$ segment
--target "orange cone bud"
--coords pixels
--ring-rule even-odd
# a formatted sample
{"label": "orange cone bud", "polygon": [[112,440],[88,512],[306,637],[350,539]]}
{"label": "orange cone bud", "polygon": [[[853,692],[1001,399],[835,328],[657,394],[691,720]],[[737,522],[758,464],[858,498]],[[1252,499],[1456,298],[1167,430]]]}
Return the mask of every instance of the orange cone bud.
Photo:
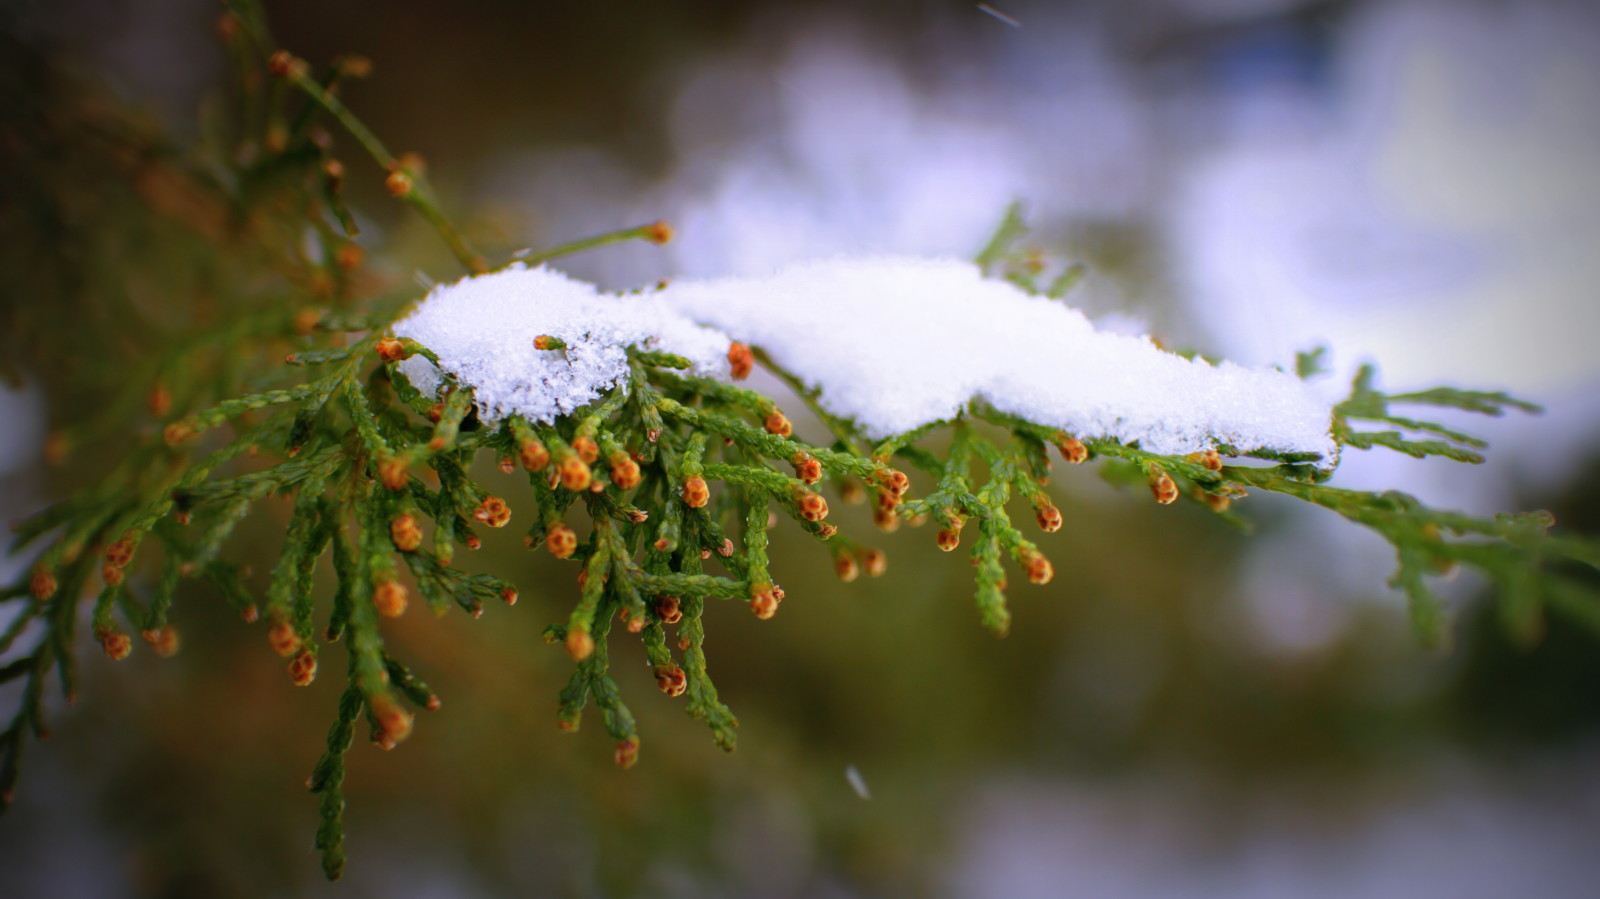
{"label": "orange cone bud", "polygon": [[730,346],[727,357],[731,367],[731,375],[733,380],[743,380],[749,376],[753,368],[754,358],[749,346],[740,342],[733,342]]}
{"label": "orange cone bud", "polygon": [[500,528],[507,524],[511,515],[511,510],[503,499],[489,495],[483,499],[473,514],[474,518],[492,528]]}
{"label": "orange cone bud", "polygon": [[573,630],[568,633],[565,642],[565,648],[571,658],[575,661],[582,661],[587,658],[593,653],[595,644],[593,638],[587,631]]}
{"label": "orange cone bud", "polygon": [[289,664],[287,669],[294,686],[308,686],[314,681],[317,670],[317,658],[307,649],[298,654]]}
{"label": "orange cone bud", "polygon": [[658,598],[655,605],[655,610],[658,617],[664,624],[677,624],[682,618],[681,602],[678,596],[666,595]]}
{"label": "orange cone bud", "polygon": [[704,508],[708,503],[710,498],[708,485],[702,476],[696,475],[685,480],[683,495],[686,505],[692,508]]}
{"label": "orange cone bud", "polygon": [[764,424],[765,430],[780,437],[789,437],[793,432],[792,422],[780,411],[775,411],[766,416]]}
{"label": "orange cone bud", "polygon": [[131,638],[126,634],[119,631],[108,631],[100,636],[100,641],[106,655],[113,660],[119,661],[125,658],[131,653],[132,645]]}
{"label": "orange cone bud", "polygon": [[828,506],[824,498],[819,494],[808,490],[802,491],[797,490],[796,500],[801,517],[807,521],[816,522],[826,518],[829,512]]}
{"label": "orange cone bud", "polygon": [[569,455],[560,463],[559,470],[560,485],[569,491],[580,492],[588,488],[591,484],[592,474],[588,465],[576,455]]}
{"label": "orange cone bud", "polygon": [[1063,526],[1063,518],[1059,509],[1047,501],[1042,501],[1036,508],[1036,520],[1040,528],[1046,532],[1055,532]]}
{"label": "orange cone bud", "polygon": [[379,614],[388,617],[398,617],[404,613],[408,606],[408,593],[403,584],[394,580],[386,580],[376,583],[373,594],[373,604]]}
{"label": "orange cone bud", "polygon": [[302,642],[300,637],[292,625],[286,621],[281,621],[273,625],[268,634],[270,644],[275,652],[282,657],[288,657],[301,650]]}
{"label": "orange cone bud", "polygon": [[834,562],[835,573],[843,582],[851,582],[857,579],[860,573],[859,566],[855,558],[846,552],[835,557]]}
{"label": "orange cone bud", "polygon": [[775,594],[771,585],[758,585],[752,588],[752,598],[749,605],[757,618],[765,620],[773,617],[778,609],[779,601]]}
{"label": "orange cone bud", "polygon": [[410,354],[401,340],[393,337],[384,337],[378,341],[375,347],[375,351],[382,361],[389,363],[398,362],[408,358]]}
{"label": "orange cone bud", "polygon": [[1066,461],[1073,464],[1080,464],[1086,461],[1088,457],[1088,451],[1086,446],[1076,438],[1063,436],[1057,444],[1059,452]]}
{"label": "orange cone bud", "polygon": [[641,479],[641,473],[639,464],[622,452],[616,452],[610,457],[611,477],[612,481],[619,489],[626,490],[632,489],[638,485]]}
{"label": "orange cone bud", "polygon": [[808,453],[798,452],[791,457],[790,461],[795,470],[797,478],[809,485],[818,483],[822,476],[822,466],[816,458]]}
{"label": "orange cone bud", "polygon": [[571,528],[562,523],[557,523],[548,530],[546,541],[547,548],[554,557],[561,559],[570,558],[577,549],[577,535]]}
{"label": "orange cone bud", "polygon": [[409,513],[402,513],[394,518],[391,523],[391,538],[396,548],[402,552],[414,552],[420,547],[422,539],[422,531],[415,517]]}
{"label": "orange cone bud", "polygon": [[687,685],[687,679],[686,674],[681,667],[674,664],[656,666],[654,672],[658,685],[662,692],[671,697],[681,696],[685,692]]}
{"label": "orange cone bud", "polygon": [[537,472],[543,470],[549,462],[550,456],[545,446],[539,440],[530,440],[519,446],[519,459],[524,468],[531,472]]}

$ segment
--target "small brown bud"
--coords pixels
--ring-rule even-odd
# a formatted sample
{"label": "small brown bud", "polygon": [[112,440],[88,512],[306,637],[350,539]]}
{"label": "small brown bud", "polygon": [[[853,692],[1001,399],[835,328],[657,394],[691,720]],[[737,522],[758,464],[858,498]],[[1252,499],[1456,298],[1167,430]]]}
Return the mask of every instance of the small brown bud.
{"label": "small brown bud", "polygon": [[902,497],[908,492],[910,485],[909,477],[903,472],[892,469],[883,469],[878,474],[879,481],[884,487],[893,492],[896,497]]}
{"label": "small brown bud", "polygon": [[34,567],[29,585],[31,595],[36,599],[43,601],[49,599],[57,592],[58,583],[52,571],[42,565]]}
{"label": "small brown bud", "polygon": [[1063,435],[1058,440],[1057,447],[1063,459],[1072,464],[1080,464],[1086,461],[1088,457],[1088,451],[1086,446],[1076,438]]}
{"label": "small brown bud", "polygon": [[519,459],[524,468],[531,472],[537,472],[543,470],[549,461],[550,455],[543,443],[537,440],[529,440],[519,446]]}
{"label": "small brown bud", "polygon": [[696,475],[688,478],[684,484],[683,497],[685,504],[692,508],[704,508],[710,500],[709,488],[703,477]]}
{"label": "small brown bud", "polygon": [[507,606],[515,606],[519,598],[519,593],[513,588],[508,586],[502,589],[501,594],[503,600]]}
{"label": "small brown bud", "polygon": [[392,337],[386,337],[379,340],[375,348],[377,355],[386,363],[398,362],[408,358],[410,354],[402,340]]}
{"label": "small brown bud", "polygon": [[588,465],[576,455],[569,455],[561,461],[559,468],[560,485],[571,492],[580,492],[589,488],[592,481],[592,473]]}
{"label": "small brown bud", "polygon": [[620,490],[628,490],[638,486],[641,479],[640,465],[621,451],[612,454],[610,460],[611,480]]}
{"label": "small brown bud", "polygon": [[507,524],[511,515],[511,510],[503,499],[487,495],[473,512],[473,517],[477,520],[492,528],[500,528]]}
{"label": "small brown bud", "polygon": [[793,429],[791,421],[780,411],[776,410],[766,416],[764,423],[765,430],[770,433],[785,438],[792,435]]}
{"label": "small brown bud", "polygon": [[380,694],[370,699],[369,703],[380,730],[380,744],[388,750],[408,738],[412,731],[414,720],[412,715],[386,695]]}
{"label": "small brown bud", "polygon": [[800,515],[805,521],[816,522],[826,518],[829,512],[828,506],[825,500],[820,494],[798,487],[795,492]]}
{"label": "small brown bud", "polygon": [[673,664],[656,666],[654,672],[658,685],[662,692],[671,697],[681,696],[685,692],[687,685],[687,675],[680,666]]}
{"label": "small brown bud", "polygon": [[131,652],[132,646],[131,638],[126,634],[119,631],[111,630],[100,635],[100,641],[106,655],[113,660],[119,661],[126,658]]}
{"label": "small brown bud", "polygon": [[397,198],[403,198],[410,194],[413,188],[413,180],[406,172],[398,169],[389,173],[385,180],[385,187],[390,194]]}
{"label": "small brown bud", "polygon": [[398,491],[404,489],[409,481],[409,474],[408,467],[404,459],[397,457],[391,456],[380,461],[378,465],[378,473],[380,481],[384,487],[392,491]]}
{"label": "small brown bud", "polygon": [[837,533],[838,529],[835,525],[824,522],[817,525],[816,534],[823,539],[829,539]]}
{"label": "small brown bud", "polygon": [[288,657],[299,651],[302,646],[302,641],[292,624],[287,621],[279,621],[273,625],[268,634],[269,643],[275,652],[282,657]]}
{"label": "small brown bud", "polygon": [[1219,452],[1214,448],[1208,448],[1202,452],[1191,454],[1190,459],[1211,471],[1220,471],[1223,467],[1223,461]]}
{"label": "small brown bud", "polygon": [[179,634],[176,628],[170,625],[165,625],[161,627],[143,631],[141,635],[151,645],[158,656],[164,658],[172,657],[179,651],[181,643]]}
{"label": "small brown bud", "polygon": [[1036,550],[1024,550],[1019,559],[1024,568],[1031,583],[1041,585],[1049,583],[1053,578],[1053,566],[1045,556]]}
{"label": "small brown bud", "polygon": [[135,544],[133,532],[126,532],[121,538],[109,545],[105,553],[105,563],[119,568],[126,567],[131,561],[135,551]]}
{"label": "small brown bud", "polygon": [[317,670],[317,658],[310,650],[303,650],[291,660],[287,667],[292,683],[297,686],[308,686],[314,681]]}
{"label": "small brown bud", "polygon": [[268,59],[268,72],[275,77],[282,78],[305,75],[308,67],[304,60],[296,58],[286,50],[276,50]]}
{"label": "small brown bud", "polygon": [[686,636],[683,636],[678,639],[677,645],[681,652],[688,650],[691,645],[690,639]]}
{"label": "small brown bud", "polygon": [[152,416],[158,419],[165,418],[170,411],[173,398],[170,390],[162,382],[156,382],[147,397],[147,406]]}
{"label": "small brown bud", "polygon": [[577,549],[577,535],[571,528],[562,523],[558,523],[549,528],[546,540],[547,549],[555,557],[561,559],[570,558]]}
{"label": "small brown bud", "polygon": [[121,584],[125,578],[125,573],[123,569],[107,563],[101,567],[101,575],[105,584],[113,587]]}
{"label": "small brown bud", "polygon": [[645,238],[650,242],[660,245],[667,243],[673,238],[674,232],[670,224],[664,221],[657,221],[646,227]]}
{"label": "small brown bud", "polygon": [[58,465],[65,459],[71,447],[66,435],[58,430],[47,435],[43,448],[43,456],[46,463],[53,466]]}
{"label": "small brown bud", "polygon": [[323,310],[316,307],[307,306],[299,309],[294,315],[291,321],[291,328],[296,335],[307,336],[313,332],[323,316]]}
{"label": "small brown bud", "polygon": [[752,351],[748,345],[736,341],[731,344],[727,356],[731,369],[731,376],[733,380],[742,380],[748,377],[752,371],[754,362]]}
{"label": "small brown bud", "polygon": [[1179,492],[1173,478],[1156,468],[1151,474],[1150,483],[1152,493],[1157,502],[1164,505],[1174,503],[1178,497]]}
{"label": "small brown bud", "polygon": [[822,476],[822,467],[819,461],[810,454],[802,451],[796,453],[791,457],[790,461],[795,470],[797,478],[809,485],[818,483]]}
{"label": "small brown bud", "polygon": [[565,641],[565,648],[571,658],[575,661],[582,661],[587,658],[593,653],[595,646],[593,638],[587,631],[573,630],[567,634]]}
{"label": "small brown bud", "polygon": [[517,464],[515,460],[509,456],[503,456],[498,459],[497,465],[501,473],[509,475],[515,472]]}
{"label": "small brown bud", "polygon": [[893,511],[880,508],[873,511],[873,522],[878,528],[886,533],[891,533],[897,530],[901,524],[901,519]]}
{"label": "small brown bud", "polygon": [[550,335],[537,335],[534,339],[534,349],[541,351],[548,351],[561,349],[566,346],[565,341]]}
{"label": "small brown bud", "polygon": [[880,550],[873,548],[869,548],[861,551],[861,560],[868,577],[879,577],[885,572],[887,565],[886,555]]}
{"label": "small brown bud", "polygon": [[396,548],[402,552],[414,552],[420,547],[422,539],[422,531],[415,517],[409,513],[401,513],[391,521],[391,538]]}
{"label": "small brown bud", "polygon": [[837,576],[841,581],[848,582],[854,581],[859,577],[860,569],[855,557],[846,552],[834,557],[834,569]]}
{"label": "small brown bud", "polygon": [[355,270],[363,263],[365,254],[364,250],[360,245],[353,243],[344,243],[335,253],[335,263],[340,269],[347,272]]}
{"label": "small brown bud", "polygon": [[724,557],[731,557],[734,553],[735,547],[731,539],[725,538],[721,545],[716,549],[717,553]]}
{"label": "small brown bud", "polygon": [[637,737],[630,737],[619,742],[614,753],[614,763],[624,769],[629,769],[637,763],[640,743]]}
{"label": "small brown bud", "polygon": [[1047,501],[1042,501],[1036,507],[1036,520],[1040,528],[1048,533],[1058,531],[1063,526],[1063,518],[1059,509]]}
{"label": "small brown bud", "polygon": [[840,482],[838,488],[841,500],[850,505],[860,505],[866,500],[866,491],[860,482],[853,479],[848,479]]}
{"label": "small brown bud", "polygon": [[571,446],[585,464],[593,465],[599,457],[599,448],[594,438],[588,435],[580,435],[572,441]]}
{"label": "small brown bud", "polygon": [[752,588],[752,597],[749,605],[757,618],[764,620],[772,618],[777,612],[779,601],[775,594],[771,585],[757,585]]}
{"label": "small brown bud", "polygon": [[465,538],[464,542],[468,549],[474,551],[481,548],[481,540],[474,534],[468,533]]}
{"label": "small brown bud", "polygon": [[405,612],[408,606],[408,592],[402,583],[395,580],[384,580],[375,585],[372,599],[375,609],[384,617],[399,617]]}
{"label": "small brown bud", "polygon": [[248,624],[254,624],[259,618],[259,610],[256,605],[251,604],[243,607],[240,611],[241,617],[244,622]]}
{"label": "small brown bud", "polygon": [[881,489],[875,492],[875,505],[877,510],[885,512],[893,512],[901,503],[899,495],[888,489]]}
{"label": "small brown bud", "polygon": [[655,609],[657,616],[664,624],[677,624],[682,618],[681,602],[679,597],[674,595],[663,595],[656,600]]}
{"label": "small brown bud", "polygon": [[192,422],[181,420],[167,425],[163,430],[163,440],[167,445],[176,447],[193,437],[196,432],[195,426]]}
{"label": "small brown bud", "polygon": [[341,74],[346,77],[357,78],[365,78],[370,75],[373,67],[371,59],[358,53],[338,56],[335,61],[335,65]]}

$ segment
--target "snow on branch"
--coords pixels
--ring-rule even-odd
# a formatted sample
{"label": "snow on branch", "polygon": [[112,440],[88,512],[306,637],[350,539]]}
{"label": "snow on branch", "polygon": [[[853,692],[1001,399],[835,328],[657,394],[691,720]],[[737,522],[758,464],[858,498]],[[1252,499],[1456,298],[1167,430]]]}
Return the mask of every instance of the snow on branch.
{"label": "snow on branch", "polygon": [[[436,288],[395,331],[432,349],[446,372],[473,389],[485,417],[493,421],[515,413],[545,423],[584,404],[625,380],[628,346],[667,352],[689,359],[696,374],[727,377],[725,352],[731,338],[762,347],[778,365],[819,391],[818,403],[832,415],[853,421],[869,438],[882,439],[956,417],[976,398],[1004,413],[1088,439],[1112,439],[1160,454],[1195,453],[1222,442],[1242,452],[1261,450],[1335,457],[1330,407],[1290,373],[1187,358],[1158,348],[1150,339],[1098,331],[1083,313],[1058,301],[1029,295],[1011,283],[984,278],[976,265],[953,260],[877,257],[832,260],[790,267],[768,277],[676,282],[653,294],[610,296],[546,268],[514,268]],[[406,372],[424,391],[439,386],[438,369],[420,356],[408,361]],[[535,339],[548,334],[566,345],[560,350],[536,350]]]}

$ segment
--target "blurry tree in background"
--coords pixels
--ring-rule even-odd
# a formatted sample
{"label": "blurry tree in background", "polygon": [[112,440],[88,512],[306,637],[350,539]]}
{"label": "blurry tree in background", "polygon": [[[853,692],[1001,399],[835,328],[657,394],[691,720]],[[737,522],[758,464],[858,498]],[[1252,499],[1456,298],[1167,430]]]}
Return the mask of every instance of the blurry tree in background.
{"label": "blurry tree in background", "polygon": [[[1195,510],[1159,510],[1077,477],[1054,488],[1065,518],[1055,584],[1014,600],[1015,623],[1004,643],[973,626],[966,561],[929,552],[925,531],[884,536],[892,567],[873,585],[835,583],[818,548],[776,531],[772,555],[795,557],[782,627],[762,627],[740,608],[713,610],[717,682],[743,721],[740,752],[724,757],[654,684],[641,653],[616,665],[651,742],[648,763],[621,773],[599,728],[568,738],[551,726],[550,705],[571,664],[541,641],[542,609],[564,607],[570,574],[510,541],[485,541],[481,570],[518,571],[523,604],[484,620],[400,618],[389,635],[447,703],[400,753],[354,751],[346,784],[351,866],[341,885],[322,884],[309,838],[316,800],[299,792],[338,696],[335,678],[292,692],[254,631],[206,589],[178,596],[186,647],[173,658],[86,659],[78,706],[52,708],[53,740],[30,749],[23,790],[0,824],[0,880],[22,895],[275,895],[291,894],[988,895],[1585,895],[1597,872],[1584,836],[1600,825],[1600,662],[1591,636],[1555,621],[1535,648],[1512,646],[1470,579],[1454,586],[1462,612],[1448,655],[1417,647],[1369,545],[1326,540],[1291,509],[1261,504],[1254,544]],[[1219,323],[1218,283],[1269,304],[1283,290],[1354,299],[1340,320],[1360,324],[1397,294],[1491,282],[1495,261],[1461,251],[1497,203],[1465,204],[1466,227],[1429,230],[1383,206],[1340,205],[1352,172],[1396,154],[1347,155],[1328,122],[1366,89],[1358,64],[1389,72],[1385,46],[1478,46],[1485,31],[1562,61],[1600,38],[1583,5],[1529,4],[1535,11],[1330,2],[996,4],[1019,28],[964,3],[835,3],[535,4],[474,0],[465,3],[267,4],[279,42],[318,64],[354,52],[376,61],[375,78],[345,83],[341,93],[391,146],[423,155],[442,201],[485,252],[504,253],[664,216],[683,236],[666,249],[626,244],[574,260],[573,271],[615,288],[861,248],[971,255],[1009,199],[1031,200],[1039,249],[1087,261],[1090,311],[1127,314],[1184,344],[1256,351],[1246,312]],[[128,377],[148,377],[152,349],[205,335],[223,304],[258,294],[217,292],[249,259],[213,250],[232,214],[173,165],[181,149],[215,138],[229,75],[210,2],[6,4],[0,22],[0,361],[13,385],[0,404],[0,508],[18,518],[114,464],[126,435],[90,426],[64,468],[45,464],[48,423],[91,420]],[[1600,532],[1592,406],[1558,403],[1595,383],[1553,336],[1550,418],[1543,430],[1503,434],[1520,481],[1473,489],[1477,471],[1402,470],[1453,505],[1550,509],[1570,533]],[[384,191],[384,172],[352,156],[344,187],[370,257],[339,290],[370,298],[414,291],[413,271],[453,278],[448,250]],[[1524,127],[1552,172],[1566,149],[1595,147],[1596,95],[1577,89],[1558,135]],[[1236,198],[1260,217],[1360,258],[1308,255],[1219,212],[1205,197]],[[266,572],[289,509],[252,518],[236,543]],[[1561,293],[1526,295],[1525,318],[1566,310],[1567,331],[1592,339],[1593,313]],[[1299,213],[1261,199],[1321,168],[1334,173]],[[1555,86],[1592,84],[1593,59],[1550,75]],[[1207,275],[1214,254],[1250,255],[1267,263]],[[1429,311],[1441,323],[1490,313],[1460,304]],[[1542,208],[1506,220],[1571,226]],[[865,532],[867,511],[844,508],[833,519]],[[1560,186],[1582,199],[1595,187],[1588,173]],[[1592,246],[1600,230],[1579,218],[1572,240]],[[1539,97],[1540,69],[1509,77]]]}

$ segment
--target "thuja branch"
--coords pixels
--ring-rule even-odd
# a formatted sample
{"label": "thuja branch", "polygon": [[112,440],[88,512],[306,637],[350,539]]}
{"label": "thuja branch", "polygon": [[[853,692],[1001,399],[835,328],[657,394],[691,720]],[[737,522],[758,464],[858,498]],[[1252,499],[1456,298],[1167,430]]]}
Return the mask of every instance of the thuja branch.
{"label": "thuja branch", "polygon": [[[1533,408],[1504,394],[1448,389],[1385,395],[1368,369],[1307,434],[1239,425],[1190,452],[1154,452],[1180,442],[1160,424],[1117,436],[1128,415],[1086,416],[1065,385],[1034,407],[1001,394],[1013,375],[1006,367],[951,380],[969,393],[891,428],[872,418],[874,392],[912,387],[869,367],[880,334],[807,368],[815,327],[784,328],[763,343],[704,330],[688,314],[736,316],[727,294],[697,285],[614,299],[529,265],[624,239],[668,240],[664,223],[628,228],[503,261],[494,274],[433,293],[357,291],[362,256],[338,188],[344,173],[317,122],[330,117],[388,172],[386,183],[438,231],[469,272],[491,270],[440,210],[416,163],[393,155],[336,96],[338,79],[364,67],[344,62],[323,75],[273,45],[254,3],[236,2],[224,29],[243,71],[275,77],[272,90],[243,77],[246,104],[266,114],[240,117],[243,143],[228,204],[298,210],[242,237],[255,251],[230,289],[260,300],[209,338],[164,354],[155,374],[115,407],[130,441],[110,471],[17,527],[17,548],[37,547],[27,573],[0,593],[18,612],[0,639],[0,681],[23,681],[19,706],[0,736],[0,795],[10,800],[26,735],[42,735],[46,683],[74,694],[77,608],[92,596],[91,633],[111,659],[128,657],[137,632],[162,656],[179,650],[174,602],[183,581],[197,581],[252,622],[265,618],[266,642],[296,686],[313,683],[333,643],[345,651],[340,698],[309,788],[322,797],[316,843],[330,878],[344,866],[342,778],[359,722],[382,749],[398,746],[439,699],[384,640],[390,620],[408,613],[414,594],[439,615],[517,604],[514,580],[456,567],[457,548],[477,549],[480,529],[527,522],[526,546],[570,564],[575,587],[544,633],[574,664],[555,717],[562,730],[578,730],[591,703],[622,767],[638,762],[642,739],[610,666],[614,641],[638,638],[660,688],[731,751],[738,720],[719,697],[705,649],[707,604],[733,600],[764,621],[776,616],[787,596],[777,580],[793,561],[769,556],[770,529],[790,526],[813,538],[842,580],[883,573],[885,554],[838,531],[820,486],[826,476],[841,495],[870,493],[878,529],[931,524],[939,550],[969,549],[979,620],[1000,635],[1010,629],[1009,571],[1045,585],[1055,573],[1039,542],[1064,523],[1048,489],[1053,453],[1074,466],[1096,460],[1109,479],[1147,490],[1159,504],[1190,502],[1236,521],[1235,504],[1251,490],[1277,493],[1329,509],[1386,537],[1400,559],[1395,579],[1425,640],[1439,639],[1446,617],[1428,579],[1458,563],[1483,571],[1498,590],[1513,630],[1531,635],[1545,605],[1600,624],[1594,591],[1562,566],[1600,562],[1594,543],[1554,535],[1544,513],[1482,519],[1429,509],[1406,496],[1329,487],[1339,450],[1376,448],[1480,462],[1481,439],[1396,409],[1444,407],[1489,414]],[[1157,374],[1176,365],[1149,346],[1111,346],[1056,309],[1020,301],[1008,287],[992,330],[964,335],[924,373],[933,382],[983,349],[1001,358],[1040,322]],[[1069,266],[1047,280],[1044,258],[1012,248],[1026,228],[1013,213],[979,260],[998,281],[1047,298],[1067,291],[1082,271]],[[271,496],[290,500],[277,560],[259,586],[228,558],[230,535]],[[921,279],[931,294],[956,276],[965,291],[986,292],[996,283],[948,265],[827,269],[833,279]],[[535,375],[448,341],[476,327],[498,340],[533,306],[552,326],[504,349]],[[742,385],[757,362],[775,374],[822,423],[808,441],[773,398]],[[496,496],[476,475],[480,458],[526,479],[517,492]],[[826,296],[800,273],[796,318],[805,324]],[[856,406],[842,408],[836,370],[868,373]],[[466,309],[432,340],[417,337],[447,299]],[[1300,384],[1258,376],[1249,386],[1295,400]],[[127,426],[141,392],[156,427]],[[1216,371],[1180,368],[1180,385],[1206,384]],[[323,256],[308,259],[302,237],[315,234]],[[564,290],[559,302],[511,289]],[[1076,435],[1060,424],[1073,414],[1088,422]],[[306,100],[291,117],[285,89]],[[754,328],[780,311],[757,306]],[[330,574],[331,590],[316,589],[318,568]]]}

